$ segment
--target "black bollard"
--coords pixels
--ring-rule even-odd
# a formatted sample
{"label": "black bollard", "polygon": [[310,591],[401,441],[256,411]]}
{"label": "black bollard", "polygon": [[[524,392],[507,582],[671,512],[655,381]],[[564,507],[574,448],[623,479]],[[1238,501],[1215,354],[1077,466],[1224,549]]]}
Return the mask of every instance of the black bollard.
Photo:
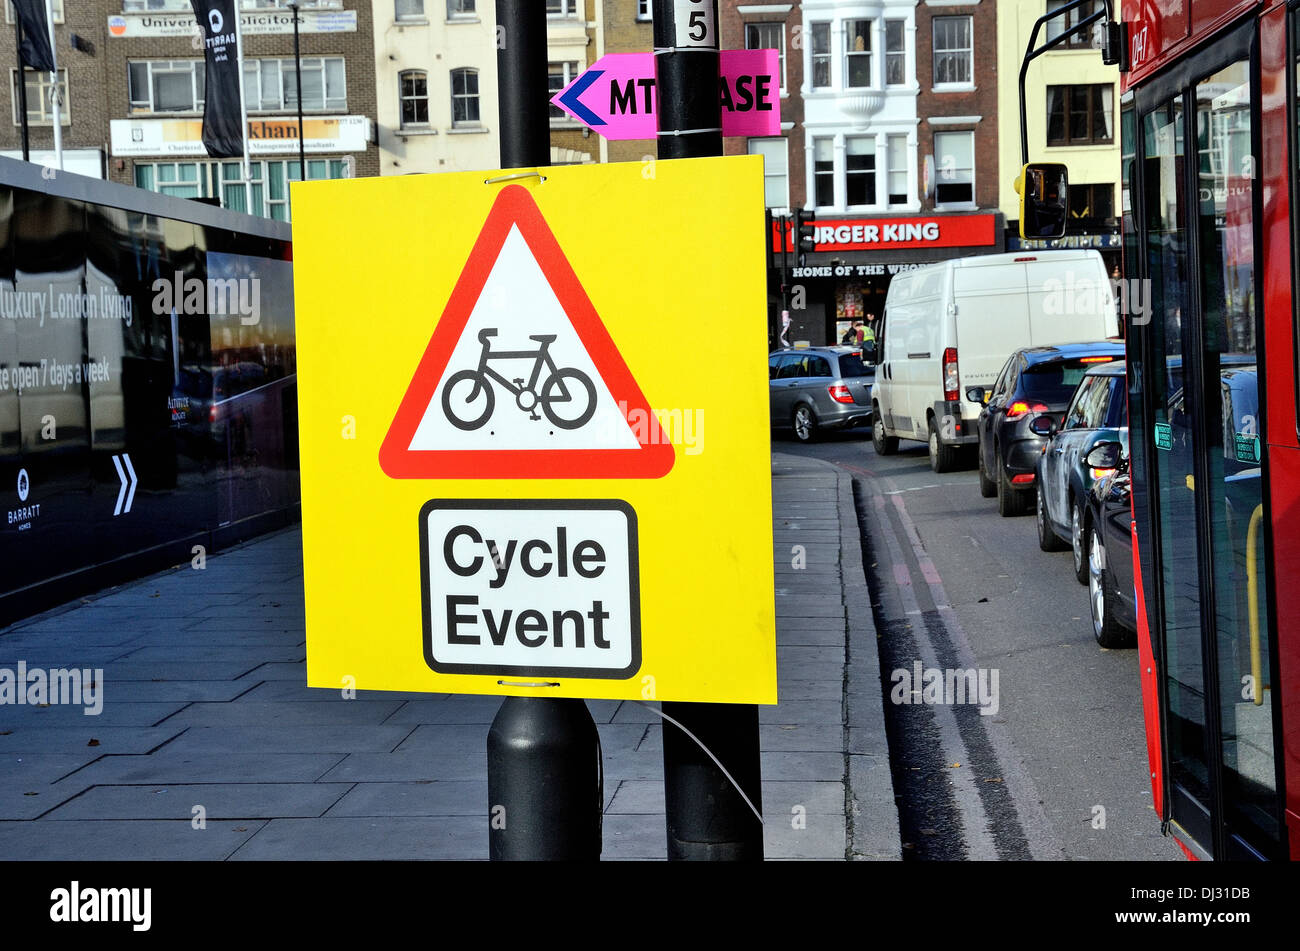
{"label": "black bollard", "polygon": [[491,861],[537,860],[599,860],[602,844],[603,775],[598,731],[582,699],[506,697],[494,719],[488,736],[489,838]]}

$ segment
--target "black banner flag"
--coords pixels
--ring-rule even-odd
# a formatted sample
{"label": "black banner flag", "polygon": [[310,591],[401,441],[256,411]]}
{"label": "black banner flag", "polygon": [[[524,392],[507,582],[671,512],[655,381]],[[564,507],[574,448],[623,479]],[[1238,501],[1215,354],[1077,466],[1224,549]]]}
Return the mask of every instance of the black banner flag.
{"label": "black banner flag", "polygon": [[31,68],[45,72],[53,72],[56,68],[53,52],[50,45],[48,21],[46,17],[45,0],[12,0],[18,16],[23,35],[20,56],[21,62]]}
{"label": "black banner flag", "polygon": [[235,0],[190,0],[203,34],[206,66],[206,89],[202,133],[203,142],[209,156],[222,158],[243,156],[245,133],[240,94],[240,65],[237,57]]}

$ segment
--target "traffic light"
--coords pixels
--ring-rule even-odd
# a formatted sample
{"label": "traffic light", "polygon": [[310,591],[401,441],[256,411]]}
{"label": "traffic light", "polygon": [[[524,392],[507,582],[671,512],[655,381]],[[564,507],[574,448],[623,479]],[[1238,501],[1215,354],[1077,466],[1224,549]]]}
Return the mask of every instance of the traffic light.
{"label": "traffic light", "polygon": [[1015,189],[1020,195],[1020,237],[1025,238],[1058,238],[1064,235],[1069,204],[1067,166],[1059,163],[1033,163],[1023,166],[1021,174],[1015,181]]}
{"label": "traffic light", "polygon": [[816,245],[815,234],[815,226],[816,216],[815,212],[796,208],[794,227],[794,245],[800,267],[804,265],[806,254],[815,250]]}

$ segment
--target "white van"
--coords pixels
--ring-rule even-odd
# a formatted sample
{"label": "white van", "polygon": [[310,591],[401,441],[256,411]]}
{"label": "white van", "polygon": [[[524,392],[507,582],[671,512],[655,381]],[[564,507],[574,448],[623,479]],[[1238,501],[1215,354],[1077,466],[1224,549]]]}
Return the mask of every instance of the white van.
{"label": "white van", "polygon": [[1114,293],[1101,256],[1096,250],[1064,250],[997,254],[956,259],[897,274],[889,285],[873,395],[873,446],[883,456],[897,451],[899,437],[928,442],[932,469],[938,473],[956,468],[961,446],[978,443],[976,423],[982,405],[964,399],[967,386],[991,387],[1010,354],[1019,347],[1093,341],[1119,334]]}

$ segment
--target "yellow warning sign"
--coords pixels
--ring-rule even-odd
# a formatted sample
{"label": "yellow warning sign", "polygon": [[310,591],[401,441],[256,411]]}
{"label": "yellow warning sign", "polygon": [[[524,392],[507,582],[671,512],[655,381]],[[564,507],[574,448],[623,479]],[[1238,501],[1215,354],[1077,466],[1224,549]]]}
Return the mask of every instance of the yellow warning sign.
{"label": "yellow warning sign", "polygon": [[294,183],[292,196],[309,685],[318,687],[628,699],[774,703],[776,699],[762,162],[757,156],[548,168],[533,176],[496,172]]}

